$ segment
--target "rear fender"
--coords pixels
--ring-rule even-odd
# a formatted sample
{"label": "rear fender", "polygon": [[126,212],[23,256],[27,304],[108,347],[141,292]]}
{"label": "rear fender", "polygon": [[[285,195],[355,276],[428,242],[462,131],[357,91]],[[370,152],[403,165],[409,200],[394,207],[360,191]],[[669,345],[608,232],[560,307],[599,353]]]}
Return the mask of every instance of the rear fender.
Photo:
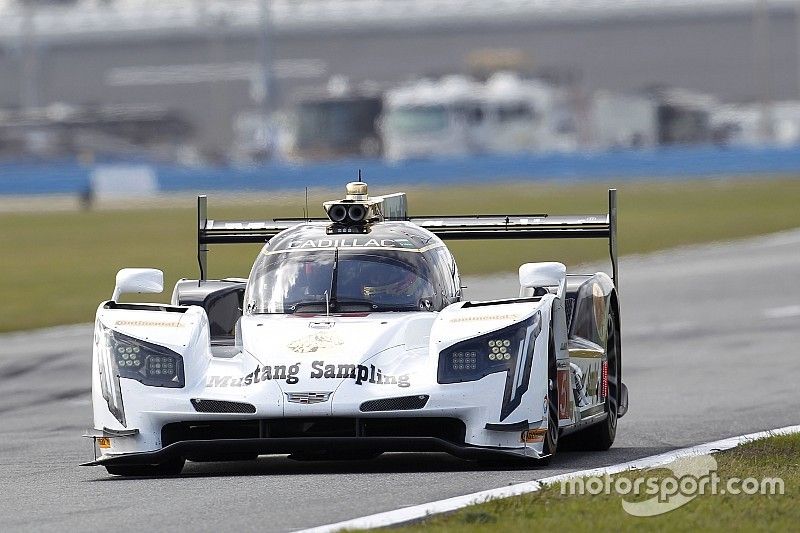
{"label": "rear fender", "polygon": [[[619,333],[620,320],[618,294],[611,278],[603,272],[590,275],[569,277],[567,288],[568,326],[568,342],[571,354],[570,362],[579,369],[584,382],[581,387],[586,397],[584,408],[592,411],[604,401],[599,392],[602,366],[608,347],[608,316],[613,310],[617,329]],[[619,354],[620,376],[622,363],[621,349]],[[573,387],[575,386],[573,375]]]}
{"label": "rear fender", "polygon": [[614,306],[618,320],[619,313],[616,289],[611,279],[607,274],[600,272],[592,275],[568,276],[566,302],[567,322],[569,329],[568,337],[587,340],[605,348],[607,319],[610,307]]}

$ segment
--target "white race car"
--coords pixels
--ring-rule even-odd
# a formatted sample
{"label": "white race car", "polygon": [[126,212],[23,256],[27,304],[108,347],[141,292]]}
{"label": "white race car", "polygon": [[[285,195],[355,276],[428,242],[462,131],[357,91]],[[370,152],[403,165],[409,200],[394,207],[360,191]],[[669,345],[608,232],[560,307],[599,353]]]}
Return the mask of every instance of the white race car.
{"label": "white race car", "polygon": [[[243,460],[266,454],[288,454],[297,459],[366,458],[386,452],[439,451],[470,459],[509,457],[544,460],[555,454],[560,438],[569,434],[574,446],[599,450],[612,446],[618,421],[627,409],[627,390],[621,380],[620,315],[616,283],[616,190],[609,191],[609,213],[586,216],[515,215],[511,216],[407,217],[405,194],[370,197],[365,182],[348,183],[346,199],[324,203],[327,220],[208,221],[205,196],[198,198],[198,255],[201,279],[178,281],[169,304],[119,303],[121,293],[162,292],[164,274],[154,269],[122,269],[117,276],[113,297],[99,306],[95,326],[92,373],[95,457],[88,465],[102,465],[113,475],[154,475],[179,473],[186,461]],[[519,267],[520,297],[491,301],[464,301],[457,265],[442,239],[514,239],[557,237],[608,237],[614,274],[568,275],[562,263],[529,263]],[[266,242],[247,279],[205,280],[208,244]]]}

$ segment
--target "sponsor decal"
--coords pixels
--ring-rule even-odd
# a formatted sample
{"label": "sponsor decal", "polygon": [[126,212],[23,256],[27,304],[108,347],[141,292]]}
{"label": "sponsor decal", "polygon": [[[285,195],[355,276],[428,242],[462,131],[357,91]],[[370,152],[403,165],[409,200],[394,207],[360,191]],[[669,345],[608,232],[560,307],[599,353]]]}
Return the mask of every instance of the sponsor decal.
{"label": "sponsor decal", "polygon": [[335,350],[345,343],[340,337],[328,332],[315,332],[307,335],[291,342],[287,345],[288,349],[296,353],[310,353]]}
{"label": "sponsor decal", "polygon": [[599,359],[603,357],[605,353],[602,349],[598,349],[571,348],[569,351],[570,358],[575,359]]}
{"label": "sponsor decal", "polygon": [[114,326],[124,326],[147,327],[182,327],[180,321],[173,322],[159,321],[135,320],[118,320],[114,322]]}
{"label": "sponsor decal", "polygon": [[605,316],[605,296],[602,287],[597,283],[593,283],[592,288],[593,306],[595,321],[599,337],[602,342],[605,342],[607,335],[607,324]]}
{"label": "sponsor decal", "polygon": [[[360,386],[366,383],[378,385],[394,385],[401,388],[406,388],[410,386],[410,378],[409,374],[394,375],[385,373],[379,368],[372,364],[368,366],[360,364],[327,364],[321,360],[317,360],[310,363],[310,371],[307,375],[308,379],[350,379]],[[209,375],[205,386],[214,388],[237,387],[246,387],[263,381],[282,380],[291,385],[299,383],[301,370],[303,364],[299,362],[289,365],[258,365],[254,371],[242,377]]]}
{"label": "sponsor decal", "polygon": [[601,401],[608,397],[608,362],[603,360],[602,367],[602,374],[601,397]]}
{"label": "sponsor decal", "polygon": [[442,242],[434,242],[418,248],[411,240],[402,238],[386,239],[359,237],[342,237],[340,238],[304,239],[290,241],[286,243],[280,243],[276,248],[263,251],[264,255],[290,253],[300,251],[311,251],[341,249],[366,250],[391,250],[418,253],[422,253],[434,249],[444,247]]}
{"label": "sponsor decal", "polygon": [[583,386],[581,388],[585,393],[586,395],[599,397],[602,392],[602,365],[598,362],[594,362],[589,364],[587,369],[583,374],[581,382]]}
{"label": "sponsor decal", "polygon": [[587,388],[589,381],[589,372],[585,373],[583,371],[576,363],[570,363],[570,368],[572,372],[574,386],[573,393],[574,400],[579,409],[586,406],[590,403],[587,397]]}
{"label": "sponsor decal", "polygon": [[289,403],[297,403],[305,405],[320,403],[328,401],[332,393],[333,392],[290,392],[285,394]]}
{"label": "sponsor decal", "polygon": [[533,429],[526,430],[521,433],[521,443],[538,443],[543,442],[547,430],[543,428]]}
{"label": "sponsor decal", "polygon": [[287,249],[350,248],[417,248],[409,239],[400,238],[390,239],[380,239],[361,237],[344,237],[342,238],[328,238],[297,240],[289,241],[286,246]]}
{"label": "sponsor decal", "polygon": [[475,322],[489,320],[507,320],[518,321],[519,319],[518,315],[508,314],[500,315],[483,315],[452,318],[448,321],[452,323]]}
{"label": "sponsor decal", "polygon": [[571,419],[569,401],[569,393],[570,389],[569,382],[569,369],[558,369],[557,373],[558,389],[558,417],[560,420]]}
{"label": "sponsor decal", "polygon": [[207,229],[261,229],[265,226],[263,222],[243,222],[221,221],[207,220]]}

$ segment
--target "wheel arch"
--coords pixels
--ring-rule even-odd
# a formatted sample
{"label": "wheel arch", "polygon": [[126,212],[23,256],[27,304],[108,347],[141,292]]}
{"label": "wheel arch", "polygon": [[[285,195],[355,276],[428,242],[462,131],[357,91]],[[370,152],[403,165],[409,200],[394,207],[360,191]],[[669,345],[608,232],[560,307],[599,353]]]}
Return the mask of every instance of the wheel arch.
{"label": "wheel arch", "polygon": [[621,330],[621,318],[619,298],[616,287],[610,292],[609,299],[610,304],[609,309],[613,309],[615,324],[619,338],[619,343],[617,357],[618,357],[619,373],[620,382],[622,379],[622,353]]}

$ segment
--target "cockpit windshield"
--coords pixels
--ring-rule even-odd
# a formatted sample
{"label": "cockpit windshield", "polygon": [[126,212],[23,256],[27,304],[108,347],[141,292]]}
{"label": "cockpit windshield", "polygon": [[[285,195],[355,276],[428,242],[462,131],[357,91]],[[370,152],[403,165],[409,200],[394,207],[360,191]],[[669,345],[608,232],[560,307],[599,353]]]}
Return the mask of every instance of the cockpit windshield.
{"label": "cockpit windshield", "polygon": [[423,254],[406,251],[386,250],[363,251],[336,248],[327,250],[279,252],[261,254],[253,267],[245,300],[245,314],[325,313],[328,309],[333,313],[388,311],[426,311],[441,308],[441,297],[434,288],[437,284],[431,268]]}

